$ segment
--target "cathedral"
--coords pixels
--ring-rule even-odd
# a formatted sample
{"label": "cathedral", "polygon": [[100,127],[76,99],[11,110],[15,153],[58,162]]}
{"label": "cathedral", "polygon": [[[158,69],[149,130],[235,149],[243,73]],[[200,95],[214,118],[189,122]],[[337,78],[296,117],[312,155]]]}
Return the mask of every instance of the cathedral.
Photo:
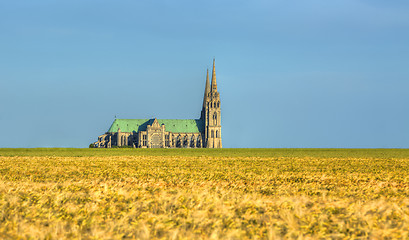
{"label": "cathedral", "polygon": [[98,137],[98,141],[93,143],[94,147],[99,148],[125,147],[144,148],[222,148],[221,131],[221,119],[220,96],[217,89],[215,65],[215,61],[213,58],[213,67],[211,85],[209,81],[209,71],[207,70],[205,89],[201,115],[199,119],[115,119],[108,131],[104,134]]}

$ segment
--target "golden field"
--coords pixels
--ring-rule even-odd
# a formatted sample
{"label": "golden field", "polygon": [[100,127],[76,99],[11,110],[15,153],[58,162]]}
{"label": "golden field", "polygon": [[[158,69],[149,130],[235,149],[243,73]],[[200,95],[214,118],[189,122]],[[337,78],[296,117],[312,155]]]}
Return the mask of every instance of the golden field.
{"label": "golden field", "polygon": [[199,149],[173,150],[157,150],[115,149],[109,150],[87,149],[0,149],[0,239],[254,239],[409,239],[409,150],[365,149],[235,149],[210,150]]}

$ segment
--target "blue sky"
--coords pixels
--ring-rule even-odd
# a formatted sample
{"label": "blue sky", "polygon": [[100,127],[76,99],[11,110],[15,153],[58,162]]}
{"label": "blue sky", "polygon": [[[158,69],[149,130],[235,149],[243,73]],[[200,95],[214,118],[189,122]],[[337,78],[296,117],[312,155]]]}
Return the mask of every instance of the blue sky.
{"label": "blue sky", "polygon": [[171,1],[167,0],[143,1],[41,1],[1,1],[0,9],[0,123],[2,127],[0,147],[86,147],[109,128],[115,116],[119,118],[198,118],[200,114],[207,67],[211,67],[213,57],[216,57],[217,80],[222,102],[222,134],[224,147],[292,147],[407,148],[409,144],[409,1],[352,0],[266,1],[225,1],[221,0],[199,1]]}

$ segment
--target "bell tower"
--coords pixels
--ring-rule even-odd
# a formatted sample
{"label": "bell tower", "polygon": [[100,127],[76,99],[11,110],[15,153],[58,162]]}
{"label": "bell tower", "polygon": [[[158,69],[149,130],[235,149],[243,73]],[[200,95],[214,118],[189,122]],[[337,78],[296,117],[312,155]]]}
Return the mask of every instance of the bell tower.
{"label": "bell tower", "polygon": [[204,146],[207,148],[222,148],[221,131],[221,116],[220,99],[220,95],[217,89],[216,75],[215,66],[215,59],[213,59],[213,69],[212,74],[211,85],[210,87],[209,80],[209,75],[207,70],[206,86],[205,89],[205,94],[203,103],[202,118],[204,120],[205,126]]}

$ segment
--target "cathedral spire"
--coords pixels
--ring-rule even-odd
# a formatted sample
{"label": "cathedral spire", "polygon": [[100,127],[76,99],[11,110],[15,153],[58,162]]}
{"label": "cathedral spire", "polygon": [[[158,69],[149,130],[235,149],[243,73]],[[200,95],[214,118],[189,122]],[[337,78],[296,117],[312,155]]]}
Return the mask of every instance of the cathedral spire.
{"label": "cathedral spire", "polygon": [[208,94],[210,91],[209,73],[208,69],[207,68],[207,72],[206,81],[205,90],[203,102],[203,108],[207,107],[206,106],[206,102]]}
{"label": "cathedral spire", "polygon": [[213,59],[213,68],[212,77],[212,81],[211,90],[213,91],[217,91],[216,75],[215,66],[215,59]]}

